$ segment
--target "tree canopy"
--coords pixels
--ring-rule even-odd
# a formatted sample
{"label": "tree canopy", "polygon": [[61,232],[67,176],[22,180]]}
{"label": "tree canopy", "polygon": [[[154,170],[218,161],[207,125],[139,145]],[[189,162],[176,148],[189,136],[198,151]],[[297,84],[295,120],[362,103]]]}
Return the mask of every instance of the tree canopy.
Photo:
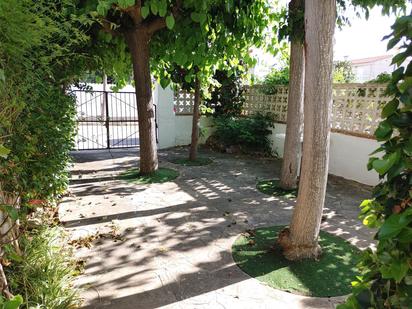
{"label": "tree canopy", "polygon": [[264,36],[270,34],[267,29],[278,15],[274,13],[274,8],[269,1],[262,0],[256,1],[172,1],[168,0],[126,1],[101,0],[95,1],[90,0],[81,8],[82,12],[88,14],[99,23],[101,31],[97,33],[95,37],[99,44],[109,44],[111,48],[104,48],[96,47],[96,52],[102,55],[107,70],[119,75],[130,76],[131,71],[130,61],[124,61],[129,51],[121,36],[134,27],[145,28],[152,34],[150,42],[150,56],[151,72],[158,78],[161,85],[165,87],[171,80],[171,68],[175,64],[187,70],[187,79],[191,79],[194,68],[198,67],[202,76],[206,79],[210,77],[216,69],[223,69],[227,64],[235,68],[241,59],[246,63],[252,65],[254,61],[249,53],[250,46],[263,46],[266,41]]}

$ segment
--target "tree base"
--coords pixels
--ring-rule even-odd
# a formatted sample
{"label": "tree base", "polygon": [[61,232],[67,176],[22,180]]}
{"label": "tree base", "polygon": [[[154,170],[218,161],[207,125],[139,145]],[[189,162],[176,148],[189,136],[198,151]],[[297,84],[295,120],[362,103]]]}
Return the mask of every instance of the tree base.
{"label": "tree base", "polygon": [[312,244],[298,244],[293,241],[290,236],[290,232],[289,228],[284,228],[279,234],[277,241],[277,244],[282,248],[283,254],[285,258],[291,261],[297,261],[305,259],[313,259],[318,260],[321,255],[322,251],[320,246],[317,242]]}

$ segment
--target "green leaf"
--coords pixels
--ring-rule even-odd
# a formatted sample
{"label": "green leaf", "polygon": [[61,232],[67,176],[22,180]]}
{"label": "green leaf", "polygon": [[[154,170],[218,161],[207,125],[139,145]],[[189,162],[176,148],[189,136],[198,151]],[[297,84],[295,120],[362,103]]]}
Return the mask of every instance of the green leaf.
{"label": "green leaf", "polygon": [[0,157],[6,159],[10,153],[10,150],[4,146],[5,145],[0,144]]}
{"label": "green leaf", "polygon": [[148,17],[146,16],[148,16],[150,12],[150,8],[149,7],[145,5],[145,7],[144,5],[141,9],[141,14],[143,18],[144,19]]}
{"label": "green leaf", "polygon": [[386,118],[393,114],[397,109],[399,105],[399,101],[396,99],[394,99],[387,103],[383,109],[381,115],[382,118]]}
{"label": "green leaf", "polygon": [[338,304],[336,308],[337,309],[359,309],[361,308],[354,295],[351,295],[346,301],[346,302],[342,304]]}
{"label": "green leaf", "polygon": [[17,262],[21,262],[23,261],[23,257],[19,255],[14,252],[9,253],[7,256],[10,260]]}
{"label": "green leaf", "polygon": [[383,147],[380,147],[378,148],[368,155],[371,155],[369,156],[376,154],[385,150]]}
{"label": "green leaf", "polygon": [[11,219],[15,221],[19,218],[19,214],[17,209],[15,207],[8,205],[1,205],[1,208],[8,214]]}
{"label": "green leaf", "polygon": [[383,141],[389,139],[392,134],[393,130],[391,124],[386,120],[381,122],[375,132],[375,135],[378,141]]}
{"label": "green leaf", "polygon": [[0,69],[0,82],[4,82],[5,80],[5,75],[4,70]]}
{"label": "green leaf", "polygon": [[199,16],[198,18],[198,13],[194,12],[193,11],[190,15],[191,19],[195,22],[199,23],[200,21]]}
{"label": "green leaf", "polygon": [[192,76],[188,74],[187,75],[186,74],[184,78],[187,83],[190,83],[192,80]]}
{"label": "green leaf", "polygon": [[403,148],[403,150],[408,156],[412,156],[412,136],[411,136]]}
{"label": "green leaf", "polygon": [[372,165],[375,170],[381,175],[383,175],[398,161],[400,157],[400,153],[397,151],[386,156],[382,159],[377,159],[373,161]]}
{"label": "green leaf", "polygon": [[118,5],[122,8],[127,8],[134,5],[135,4],[135,0],[119,0],[118,3]]}
{"label": "green leaf", "polygon": [[400,158],[400,160],[392,167],[391,167],[387,173],[387,177],[388,181],[390,181],[395,177],[399,175],[405,170],[406,166],[405,161]]}
{"label": "green leaf", "polygon": [[403,82],[402,82],[398,84],[398,88],[401,93],[405,93],[408,89],[411,89],[412,85],[412,77],[405,77]]}
{"label": "green leaf", "polygon": [[159,4],[159,16],[161,17],[165,17],[167,13],[167,4],[166,0],[162,0]]}
{"label": "green leaf", "polygon": [[404,243],[411,243],[412,241],[412,228],[408,227],[406,227],[399,233],[398,238],[399,242]]}
{"label": "green leaf", "polygon": [[104,16],[106,15],[110,7],[110,4],[107,2],[99,2],[99,4],[97,6],[96,10],[99,15]]}
{"label": "green leaf", "polygon": [[408,265],[407,261],[393,261],[391,264],[387,265],[383,265],[379,268],[382,274],[382,278],[387,279],[394,279],[398,283],[402,282],[401,281],[406,275],[409,269],[409,265]]}
{"label": "green leaf", "polygon": [[173,15],[170,15],[166,17],[166,24],[167,28],[171,30],[171,28],[172,30],[175,24],[175,20]]}
{"label": "green leaf", "polygon": [[162,88],[166,88],[170,83],[171,82],[167,79],[160,79],[160,84]]}
{"label": "green leaf", "polygon": [[396,236],[401,232],[403,228],[407,226],[412,219],[407,217],[404,213],[402,214],[393,214],[388,217],[383,224],[379,230],[378,234],[378,238],[381,240],[385,240]]}
{"label": "green leaf", "polygon": [[18,309],[23,303],[23,299],[21,295],[16,295],[11,299],[6,301],[3,305],[3,309]]}
{"label": "green leaf", "polygon": [[151,10],[154,15],[157,15],[158,11],[158,5],[157,1],[152,0],[150,6]]}
{"label": "green leaf", "polygon": [[366,216],[363,220],[363,224],[367,226],[372,228],[375,227],[376,227],[376,222],[377,218],[376,214],[370,214]]}

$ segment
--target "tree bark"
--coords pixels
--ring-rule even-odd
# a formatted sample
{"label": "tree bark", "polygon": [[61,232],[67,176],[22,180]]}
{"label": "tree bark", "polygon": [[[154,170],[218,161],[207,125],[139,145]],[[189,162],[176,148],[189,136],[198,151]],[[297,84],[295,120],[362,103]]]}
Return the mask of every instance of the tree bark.
{"label": "tree bark", "polygon": [[135,30],[130,31],[125,34],[126,41],[130,50],[133,66],[133,72],[135,84],[139,127],[140,157],[140,174],[147,175],[155,172],[158,168],[158,163],[156,137],[155,115],[153,101],[150,68],[150,53],[149,49],[150,37],[150,33],[144,28],[138,28]]}
{"label": "tree bark", "polygon": [[[2,261],[5,253],[4,250],[4,244],[12,244],[15,250],[18,255],[22,256],[18,241],[19,231],[19,225],[18,221],[13,221],[7,213],[1,210],[0,211],[0,293],[8,299],[13,296],[10,292],[6,276],[3,268]],[[20,198],[16,195],[7,193],[1,190],[1,183],[0,185],[0,204],[7,205],[18,208],[19,206]]]}
{"label": "tree bark", "polygon": [[195,86],[194,103],[193,108],[192,129],[191,142],[189,156],[189,160],[194,161],[197,159],[198,146],[199,134],[199,127],[200,111],[199,111],[201,95],[200,97],[200,83],[198,77],[196,77]]}
{"label": "tree bark", "polygon": [[306,0],[305,7],[305,53],[306,57],[305,66],[304,128],[303,157],[297,204],[294,210],[290,227],[280,233],[278,242],[282,247],[286,258],[292,260],[298,260],[306,258],[318,258],[321,253],[321,249],[318,243],[318,237],[325,198],[328,170],[330,131],[330,116],[332,104],[332,74],[333,52],[333,37],[336,20],[336,0]]}
{"label": "tree bark", "polygon": [[[290,50],[290,62],[288,96],[288,101],[287,122],[284,149],[281,172],[280,185],[285,190],[296,189],[301,157],[301,142],[303,119],[304,78],[305,67],[304,54],[304,47],[302,39],[292,32],[290,36],[291,45]],[[304,0],[292,0],[289,6],[290,18],[293,18],[293,13],[300,10],[303,11],[304,7]],[[303,26],[302,29],[293,29],[296,31],[304,31]]]}

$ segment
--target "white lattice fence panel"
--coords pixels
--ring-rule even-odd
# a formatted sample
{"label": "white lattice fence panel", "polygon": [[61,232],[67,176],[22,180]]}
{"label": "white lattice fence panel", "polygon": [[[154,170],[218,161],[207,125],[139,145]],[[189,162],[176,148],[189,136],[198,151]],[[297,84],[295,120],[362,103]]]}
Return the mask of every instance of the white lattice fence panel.
{"label": "white lattice fence panel", "polygon": [[194,94],[187,92],[183,90],[179,90],[174,92],[174,104],[175,114],[178,115],[188,115],[192,114],[193,110],[194,98]]}
{"label": "white lattice fence panel", "polygon": [[[380,115],[382,107],[392,98],[384,96],[386,85],[378,84],[334,84],[333,89],[333,108],[331,117],[332,127],[334,131],[367,136],[372,136],[380,121]],[[259,86],[246,86],[244,94],[245,98],[245,102],[243,108],[243,115],[247,116],[258,112],[265,113],[269,112],[273,115],[276,122],[286,123],[288,98],[288,86],[280,86],[276,87],[276,94],[272,95],[267,95],[262,93]],[[193,94],[183,91],[175,92],[175,110],[177,115],[186,115],[192,113],[194,97]]]}
{"label": "white lattice fence panel", "polygon": [[385,89],[386,87],[380,84],[335,84],[333,88],[333,96],[332,125],[332,129],[338,131],[362,134],[367,135],[373,135],[380,121],[380,115],[382,107],[392,99],[384,95]]}
{"label": "white lattice fence panel", "polygon": [[262,93],[259,86],[246,86],[244,94],[245,98],[245,102],[243,108],[243,115],[250,115],[258,112],[263,113],[269,112],[274,115],[276,121],[281,122],[285,122],[287,113],[288,93],[288,87],[282,86],[276,87],[276,95],[267,95]]}

